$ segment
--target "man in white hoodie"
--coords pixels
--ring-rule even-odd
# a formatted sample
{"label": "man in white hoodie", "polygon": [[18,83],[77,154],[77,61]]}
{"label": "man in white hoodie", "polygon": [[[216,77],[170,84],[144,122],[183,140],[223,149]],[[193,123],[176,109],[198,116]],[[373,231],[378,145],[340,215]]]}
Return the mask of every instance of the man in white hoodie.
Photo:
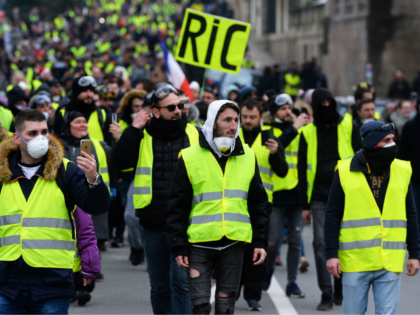
{"label": "man in white hoodie", "polygon": [[261,180],[255,155],[248,145],[243,145],[239,137],[239,108],[235,103],[224,100],[211,102],[208,110],[207,119],[199,136],[199,143],[182,151],[169,191],[167,203],[167,225],[169,248],[174,255],[179,266],[188,268],[188,280],[192,314],[208,314],[211,310],[210,298],[211,278],[214,272],[216,280],[216,299],[215,313],[220,314],[233,314],[239,287],[245,243],[253,243],[254,249],[253,261],[255,265],[263,263],[265,258],[268,234],[268,216],[265,211],[267,202],[267,196]]}

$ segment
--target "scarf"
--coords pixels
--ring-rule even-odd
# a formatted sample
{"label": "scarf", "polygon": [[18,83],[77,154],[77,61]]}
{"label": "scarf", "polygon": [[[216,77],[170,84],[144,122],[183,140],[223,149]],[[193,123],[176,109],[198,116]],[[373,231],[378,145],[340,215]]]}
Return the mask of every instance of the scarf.
{"label": "scarf", "polygon": [[177,139],[182,137],[185,133],[186,123],[187,125],[188,120],[185,114],[183,112],[181,118],[176,120],[167,120],[160,118],[159,119],[153,116],[149,125],[146,125],[146,130],[152,137],[156,137],[161,140],[167,142],[171,142]]}

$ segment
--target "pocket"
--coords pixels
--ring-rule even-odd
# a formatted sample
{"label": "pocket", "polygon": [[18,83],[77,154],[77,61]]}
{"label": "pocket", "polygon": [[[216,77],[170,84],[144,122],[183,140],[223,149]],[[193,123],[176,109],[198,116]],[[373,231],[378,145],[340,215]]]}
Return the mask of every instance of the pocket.
{"label": "pocket", "polygon": [[72,269],[61,269],[51,268],[48,268],[44,269],[44,280],[45,284],[52,284],[67,285],[71,285],[73,282],[73,273]]}

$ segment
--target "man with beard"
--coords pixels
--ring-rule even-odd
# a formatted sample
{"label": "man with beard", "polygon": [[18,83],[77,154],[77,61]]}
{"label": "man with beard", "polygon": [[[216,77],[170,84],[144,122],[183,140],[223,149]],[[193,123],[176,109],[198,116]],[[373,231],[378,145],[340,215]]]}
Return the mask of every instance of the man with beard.
{"label": "man with beard", "polygon": [[419,269],[420,248],[416,209],[411,186],[412,169],[409,162],[396,159],[398,148],[395,142],[395,125],[377,121],[365,123],[361,129],[363,140],[363,150],[358,151],[353,158],[339,161],[334,177],[326,210],[324,228],[328,271],[335,277],[343,279],[343,314],[366,314],[369,291],[372,285],[375,304],[375,313],[380,314],[397,314],[402,274],[407,247],[409,254],[407,265],[408,276],[415,276]]}
{"label": "man with beard", "polygon": [[[331,92],[323,88],[318,88],[313,92],[311,105],[313,109],[314,122],[304,127],[299,141],[298,164],[299,192],[304,211],[302,215],[308,225],[311,221],[311,213],[313,218],[313,224],[314,238],[313,243],[319,288],[322,292],[322,298],[316,310],[330,310],[333,306],[333,293],[330,275],[326,267],[325,245],[323,232],[325,211],[337,161],[352,157],[361,146],[361,141],[359,129],[350,119],[345,119],[337,113],[337,105]],[[341,280],[335,278],[334,302],[339,306],[342,302]]]}
{"label": "man with beard", "polygon": [[[241,116],[242,128],[240,129],[239,136],[242,142],[247,144],[254,152],[257,158],[260,175],[268,197],[267,215],[271,213],[271,205],[273,201],[273,181],[274,177],[283,181],[288,172],[288,165],[285,159],[283,147],[276,137],[280,133],[269,126],[260,126],[263,119],[263,109],[259,101],[252,99],[248,99],[243,104],[241,110]],[[264,265],[260,265],[254,266],[252,260],[253,252],[253,248],[252,244],[246,244],[245,249],[241,282],[244,287],[244,297],[248,304],[250,310],[260,310],[262,309],[259,303],[261,297],[263,281],[266,277],[267,269]],[[300,253],[300,233],[298,233],[296,243]],[[264,140],[263,135],[268,135],[270,134],[274,136]],[[300,211],[297,215],[299,220],[301,219]],[[277,246],[274,252],[274,259],[278,246],[278,241]],[[299,259],[299,255],[297,258],[296,269]],[[280,226],[276,226],[276,230],[279,230]],[[269,246],[273,245],[269,242]],[[282,222],[281,227],[284,227]]]}
{"label": "man with beard", "polygon": [[286,295],[290,297],[304,298],[305,294],[300,289],[296,282],[297,278],[299,263],[301,256],[301,242],[302,206],[299,199],[298,188],[297,159],[299,144],[299,131],[308,121],[308,116],[304,113],[300,114],[293,123],[292,119],[293,99],[287,94],[283,93],[278,95],[270,101],[269,109],[271,114],[275,119],[271,126],[274,136],[278,138],[283,147],[288,165],[288,172],[286,178],[281,178],[275,175],[272,177],[273,185],[272,212],[270,218],[270,230],[267,260],[268,272],[264,287],[264,289],[268,289],[275,266],[275,261],[279,246],[280,239],[282,235],[285,220],[287,219],[288,229],[288,249],[287,260],[288,280],[286,290]]}
{"label": "man with beard", "polygon": [[[183,151],[180,158],[169,190],[167,208],[168,244],[179,266],[188,268],[188,280],[192,314],[209,314],[211,310],[210,298],[211,292],[211,279],[214,274],[216,281],[215,314],[233,314],[237,299],[246,242],[252,244],[252,255],[247,257],[255,267],[263,263],[266,255],[267,236],[268,232],[267,195],[262,182],[255,154],[248,146],[243,144],[239,137],[239,108],[235,103],[221,99],[210,104],[206,121],[200,134],[199,143]],[[277,143],[268,144],[274,151]]]}
{"label": "man with beard", "polygon": [[88,127],[89,137],[96,140],[108,142],[106,143],[111,146],[112,140],[112,134],[108,131],[112,121],[111,117],[111,113],[106,114],[105,110],[96,108],[93,98],[95,89],[97,85],[95,79],[90,76],[83,76],[73,80],[72,85],[72,98],[69,104],[67,105],[65,110],[58,111],[56,115],[53,129],[55,134],[60,135],[64,132],[64,127],[68,118],[68,113],[72,111],[77,111],[83,114],[88,122]]}
{"label": "man with beard", "polygon": [[188,119],[181,111],[185,105],[180,102],[178,91],[169,85],[163,85],[154,92],[152,99],[152,119],[146,111],[142,110],[136,115],[131,125],[127,127],[116,146],[112,156],[112,163],[114,167],[120,170],[136,167],[133,194],[134,207],[141,223],[140,230],[142,243],[146,256],[151,287],[151,301],[154,314],[186,314],[190,312],[190,304],[186,269],[178,266],[168,248],[165,210],[170,182],[174,175],[180,151],[198,143],[198,128],[188,123]]}

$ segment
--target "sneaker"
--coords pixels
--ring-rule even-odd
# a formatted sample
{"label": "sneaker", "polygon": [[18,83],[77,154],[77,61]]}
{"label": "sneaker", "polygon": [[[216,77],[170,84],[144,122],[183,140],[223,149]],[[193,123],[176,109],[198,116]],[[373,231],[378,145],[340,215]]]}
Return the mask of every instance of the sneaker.
{"label": "sneaker", "polygon": [[78,305],[83,306],[91,300],[91,295],[85,290],[80,290],[77,295]]}
{"label": "sneaker", "polygon": [[130,259],[132,265],[135,266],[144,263],[144,250],[143,248],[137,249],[131,248],[131,252]]}
{"label": "sneaker", "polygon": [[281,259],[280,255],[278,255],[276,256],[275,265],[278,266],[282,266],[283,265]]}
{"label": "sneaker", "polygon": [[291,282],[293,283],[288,284],[286,288],[286,294],[288,297],[297,298],[305,298],[305,293],[303,293],[295,282]]}
{"label": "sneaker", "polygon": [[321,310],[325,311],[332,310],[333,308],[333,302],[331,297],[322,297],[321,302],[318,304],[317,309],[317,310]]}
{"label": "sneaker", "polygon": [[300,265],[299,270],[303,273],[308,271],[309,263],[306,257],[302,256],[300,260]]}
{"label": "sneaker", "polygon": [[248,306],[248,310],[251,311],[261,311],[262,309],[261,305],[257,302],[259,301],[253,300],[247,300]]}
{"label": "sneaker", "polygon": [[111,243],[111,247],[115,248],[119,248],[124,246],[124,241],[123,237],[116,237]]}

